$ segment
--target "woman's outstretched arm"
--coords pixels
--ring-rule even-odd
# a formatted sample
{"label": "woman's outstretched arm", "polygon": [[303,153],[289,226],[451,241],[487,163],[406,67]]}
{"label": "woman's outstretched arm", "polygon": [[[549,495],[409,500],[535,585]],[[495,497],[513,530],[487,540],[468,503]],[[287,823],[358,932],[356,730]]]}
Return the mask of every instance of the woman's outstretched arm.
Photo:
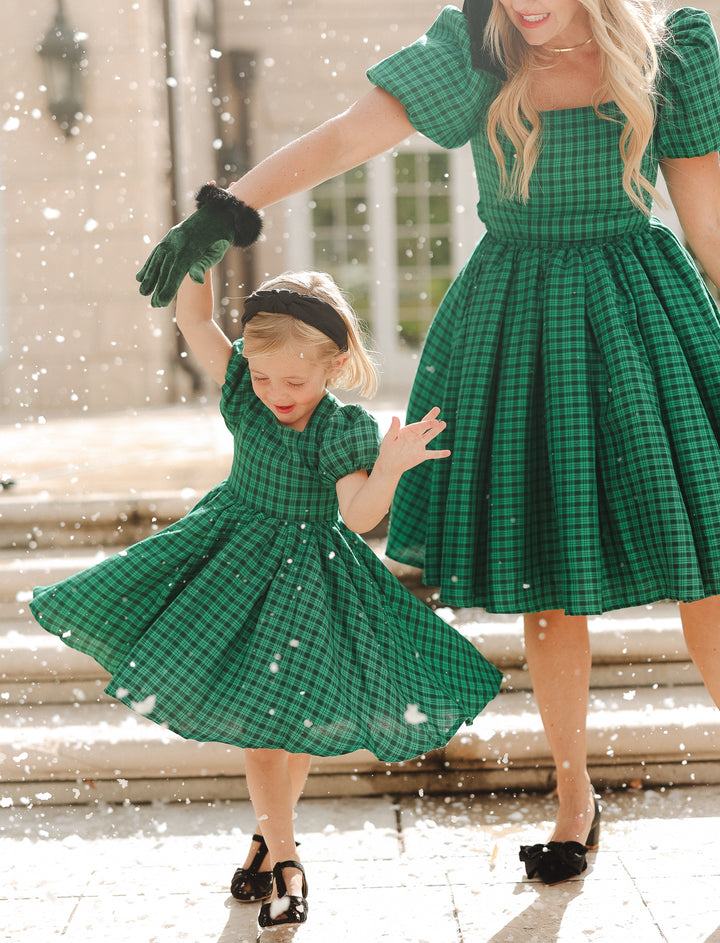
{"label": "woman's outstretched arm", "polygon": [[348,109],[277,151],[264,160],[228,189],[234,196],[256,209],[261,209],[291,195],[311,189],[325,181],[357,166],[394,146],[412,134],[414,130],[399,100],[382,89],[374,87]]}
{"label": "woman's outstretched arm", "polygon": [[414,132],[403,107],[396,98],[381,89],[373,88],[346,111],[271,155],[226,191],[211,187],[208,195],[204,186],[198,195],[198,210],[177,226],[173,227],[154,248],[136,277],[143,295],[152,295],[151,304],[156,307],[166,307],[175,296],[184,277],[190,271],[195,280],[202,281],[204,272],[220,261],[231,244],[247,247],[259,236],[260,218],[256,211],[293,194],[307,190],[328,179],[354,167],[393,146]]}

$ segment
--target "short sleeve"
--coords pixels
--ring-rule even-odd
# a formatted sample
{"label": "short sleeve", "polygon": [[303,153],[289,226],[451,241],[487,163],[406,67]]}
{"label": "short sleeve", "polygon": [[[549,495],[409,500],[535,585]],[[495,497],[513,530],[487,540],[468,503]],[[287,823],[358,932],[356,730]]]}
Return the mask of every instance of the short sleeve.
{"label": "short sleeve", "polygon": [[452,148],[464,145],[483,125],[488,105],[500,89],[500,80],[490,74],[472,69],[470,39],[464,14],[456,7],[445,7],[425,35],[409,46],[371,67],[366,74],[373,84],[382,88],[401,101],[414,128],[442,147]]}
{"label": "short sleeve", "polygon": [[255,395],[252,390],[247,360],[243,355],[243,342],[241,338],[233,343],[233,349],[229,360],[223,385],[221,389],[220,412],[229,430],[234,433],[240,418],[241,414],[246,407],[250,397]]}
{"label": "short sleeve", "polygon": [[661,74],[658,85],[658,118],[655,140],[655,152],[658,157],[685,158],[704,155],[720,150],[720,58],[717,39],[709,15],[703,11],[686,8],[675,11],[667,18],[668,42],[660,56]]}
{"label": "short sleeve", "polygon": [[319,473],[325,480],[335,482],[347,475],[363,469],[371,471],[378,456],[380,436],[376,420],[360,406],[351,405],[339,408],[328,424],[319,451]]}

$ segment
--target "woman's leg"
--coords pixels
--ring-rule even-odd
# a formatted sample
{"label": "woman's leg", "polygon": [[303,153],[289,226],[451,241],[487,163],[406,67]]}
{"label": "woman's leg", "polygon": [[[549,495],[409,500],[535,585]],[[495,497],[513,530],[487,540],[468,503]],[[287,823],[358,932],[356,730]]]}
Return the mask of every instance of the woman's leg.
{"label": "woman's leg", "polygon": [[[291,785],[291,801],[294,809],[302,794],[308,774],[311,758],[309,754],[294,754],[288,754],[288,769]],[[252,842],[246,859],[243,866],[248,869],[258,849],[258,843]],[[260,870],[268,872],[271,868],[268,854],[260,866]],[[262,822],[256,822],[255,834],[263,834]]]}
{"label": "woman's leg", "polygon": [[686,643],[692,658],[699,670],[708,691],[717,706],[720,707],[720,596],[713,596],[696,602],[680,604],[680,611]]}
{"label": "woman's leg", "polygon": [[586,722],[591,656],[586,616],[568,616],[561,610],[555,610],[525,615],[525,639],[526,657],[536,699],[557,772],[557,787],[559,806],[555,828],[550,840],[586,842],[594,814],[594,801],[587,768]]}
{"label": "woman's leg", "polygon": [[[268,846],[272,864],[287,860],[299,860],[293,832],[293,815],[302,764],[291,759],[294,755],[282,750],[246,749],[246,778],[255,813]],[[284,873],[288,894],[302,896],[302,875],[299,870],[287,868]]]}

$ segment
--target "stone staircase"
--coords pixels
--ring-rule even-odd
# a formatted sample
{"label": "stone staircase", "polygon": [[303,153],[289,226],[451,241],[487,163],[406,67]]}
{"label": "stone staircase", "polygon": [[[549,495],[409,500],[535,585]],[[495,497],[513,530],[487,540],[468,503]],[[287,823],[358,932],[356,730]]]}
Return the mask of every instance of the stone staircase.
{"label": "stone staircase", "polygon": [[[195,494],[167,492],[124,498],[102,495],[69,501],[0,495],[0,806],[183,799],[245,798],[243,751],[223,745],[187,742],[126,709],[103,694],[106,677],[96,663],[38,629],[27,607],[33,585],[55,582],[176,519],[194,503]],[[684,647],[677,608],[669,603],[611,614],[591,620],[594,660],[588,730],[591,773],[596,785],[720,783],[720,713],[714,708]],[[365,751],[313,761],[306,795],[317,796],[551,788],[554,773],[524,664],[520,617],[491,615],[479,610],[437,610],[505,672],[504,692],[468,727],[462,728],[446,748],[406,763],[387,766]],[[432,602],[432,591],[420,586],[417,573],[400,568],[397,575],[419,596]],[[369,538],[377,553],[383,555],[382,533]]]}

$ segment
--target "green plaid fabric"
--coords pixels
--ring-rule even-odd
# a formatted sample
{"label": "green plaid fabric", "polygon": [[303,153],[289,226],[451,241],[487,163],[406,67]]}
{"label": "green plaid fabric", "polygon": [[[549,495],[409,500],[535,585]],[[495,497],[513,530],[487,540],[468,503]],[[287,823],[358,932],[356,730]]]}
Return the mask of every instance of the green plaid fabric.
{"label": "green plaid fabric", "polygon": [[[499,198],[497,167],[485,132],[488,108],[499,82],[471,70],[468,36],[461,11],[447,7],[423,39],[370,69],[369,78],[401,99],[416,128],[445,146],[471,141],[479,190],[478,211],[488,230],[442,302],[426,339],[407,413],[410,422],[438,404],[449,425],[439,445],[453,449],[451,461],[423,465],[404,476],[393,505],[388,555],[424,569],[426,583],[439,585],[445,603],[513,613],[561,608],[572,614],[589,614],[666,599],[692,600],[720,593],[720,324],[716,306],[687,253],[668,229],[633,207],[623,190],[619,140],[621,114],[615,105],[569,109],[543,113],[543,145],[526,204]],[[655,181],[659,158],[701,155],[720,149],[720,71],[717,41],[707,13],[681,9],[668,17],[670,40],[663,52],[656,133],[643,163],[646,177]]]}
{"label": "green plaid fabric", "polygon": [[400,586],[364,542],[339,521],[335,481],[354,470],[372,467],[379,446],[376,422],[359,406],[343,406],[328,393],[301,434],[280,425],[253,393],[246,364],[237,341],[222,391],[221,410],[235,440],[234,462],[228,480],[215,488],[181,521],[58,585],[37,589],[30,608],[41,625],[73,647],[90,654],[114,676],[105,690],[140,713],[188,738],[328,756],[365,748],[384,761],[399,761],[445,745],[462,723],[471,720],[498,691],[502,675],[463,637]]}

